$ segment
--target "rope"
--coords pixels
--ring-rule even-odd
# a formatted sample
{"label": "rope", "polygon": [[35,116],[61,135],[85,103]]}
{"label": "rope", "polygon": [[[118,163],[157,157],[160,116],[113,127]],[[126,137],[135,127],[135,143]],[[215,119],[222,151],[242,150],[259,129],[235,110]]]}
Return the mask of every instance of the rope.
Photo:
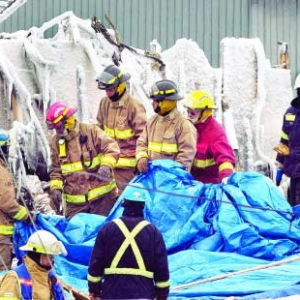
{"label": "rope", "polygon": [[285,264],[300,260],[300,255],[297,255],[297,256],[290,258],[285,259],[261,266],[254,267],[237,271],[225,274],[214,276],[209,278],[203,279],[189,283],[180,285],[173,287],[171,287],[171,290],[177,290],[186,288],[197,285],[203,284],[208,282],[217,281],[223,279],[225,279],[232,276],[238,275],[255,271],[270,268],[275,266],[279,266]]}

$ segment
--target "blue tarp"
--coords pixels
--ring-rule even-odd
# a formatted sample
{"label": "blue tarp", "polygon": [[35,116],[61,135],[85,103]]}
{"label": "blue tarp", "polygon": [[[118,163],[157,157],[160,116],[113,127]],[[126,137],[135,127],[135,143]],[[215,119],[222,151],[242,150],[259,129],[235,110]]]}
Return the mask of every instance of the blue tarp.
{"label": "blue tarp", "polygon": [[[223,299],[228,296],[234,296],[238,299],[263,299],[267,297],[277,298],[286,295],[299,294],[300,268],[300,235],[299,218],[278,189],[269,178],[254,172],[236,172],[229,179],[228,184],[203,184],[197,181],[176,162],[169,160],[157,160],[150,163],[148,173],[136,176],[131,183],[140,182],[150,196],[145,209],[145,218],[157,226],[162,233],[167,247],[171,284],[170,299]],[[64,244],[68,252],[68,257],[55,257],[55,268],[62,280],[87,294],[87,266],[96,235],[103,224],[122,215],[121,195],[107,218],[102,216],[87,214],[78,214],[69,221],[59,216],[50,216],[39,214],[36,227],[48,230],[57,236]],[[16,226],[14,239],[16,255],[20,259],[23,254],[17,248],[26,243],[28,237],[35,228],[20,221]],[[210,278],[210,282],[196,282]],[[232,276],[228,275],[239,271],[239,273]],[[281,264],[274,266],[275,261]],[[194,283],[189,286],[184,286],[189,283]]]}

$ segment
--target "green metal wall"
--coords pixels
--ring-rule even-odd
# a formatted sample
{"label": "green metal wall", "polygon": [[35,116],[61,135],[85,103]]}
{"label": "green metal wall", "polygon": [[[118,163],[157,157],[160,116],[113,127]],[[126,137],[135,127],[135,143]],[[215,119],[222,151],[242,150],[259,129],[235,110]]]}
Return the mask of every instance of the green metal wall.
{"label": "green metal wall", "polygon": [[[94,14],[107,25],[104,15],[107,14],[120,32],[123,42],[129,45],[143,49],[149,49],[149,42],[153,39],[157,39],[163,49],[171,47],[178,38],[184,37],[194,40],[204,51],[211,64],[215,67],[219,67],[219,51],[221,39],[225,37],[259,37],[264,44],[266,55],[270,60],[272,65],[277,64],[279,56],[277,42],[284,41],[288,43],[290,52],[290,60],[293,78],[300,68],[300,21],[298,17],[300,13],[299,0],[28,0],[26,4],[0,25],[0,32],[11,32],[24,29],[28,29],[33,26],[39,27],[45,22],[67,11],[73,11],[79,18],[90,19]],[[48,32],[50,36],[54,32]]]}

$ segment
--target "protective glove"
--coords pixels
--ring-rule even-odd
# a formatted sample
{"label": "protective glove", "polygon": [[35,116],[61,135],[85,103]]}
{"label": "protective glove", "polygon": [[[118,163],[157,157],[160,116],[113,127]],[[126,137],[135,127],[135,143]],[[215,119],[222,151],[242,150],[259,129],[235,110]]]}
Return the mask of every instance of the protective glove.
{"label": "protective glove", "polygon": [[60,211],[62,200],[62,191],[58,189],[54,189],[56,190],[51,191],[51,195],[50,195],[52,203],[56,212],[59,213],[60,213]]}
{"label": "protective glove", "polygon": [[289,155],[290,151],[288,146],[282,143],[280,143],[280,144],[274,147],[273,149],[279,154],[284,155],[284,156]]}
{"label": "protective glove", "polygon": [[101,300],[101,292],[102,286],[101,282],[97,283],[93,283],[89,281],[88,282],[89,296],[90,300]]}
{"label": "protective glove", "polygon": [[140,173],[144,173],[148,172],[148,158],[144,157],[142,158],[140,158],[137,163],[137,168]]}
{"label": "protective glove", "polygon": [[30,224],[31,225],[35,224],[37,219],[37,213],[32,211],[29,211],[28,214],[28,218],[26,219],[26,223]]}
{"label": "protective glove", "polygon": [[104,182],[109,182],[111,179],[111,171],[109,167],[105,165],[101,165],[99,168],[97,173],[98,173],[100,180],[102,180]]}
{"label": "protective glove", "polygon": [[225,177],[220,181],[224,184],[227,184],[228,182],[229,177]]}
{"label": "protective glove", "polygon": [[276,186],[280,186],[281,181],[282,179],[283,173],[283,169],[279,167],[278,169],[277,167],[276,178]]}

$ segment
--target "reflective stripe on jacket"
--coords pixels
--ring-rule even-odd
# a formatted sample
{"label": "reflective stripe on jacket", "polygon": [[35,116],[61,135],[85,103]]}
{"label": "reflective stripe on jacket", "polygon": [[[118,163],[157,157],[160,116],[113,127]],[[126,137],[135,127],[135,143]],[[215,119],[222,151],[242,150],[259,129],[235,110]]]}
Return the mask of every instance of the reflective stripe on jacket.
{"label": "reflective stripe on jacket", "polygon": [[[144,262],[137,244],[135,238],[143,228],[149,224],[146,220],[142,221],[136,225],[134,229],[130,233],[126,226],[121,219],[112,220],[114,221],[122,232],[125,238],[124,242],[119,249],[111,263],[110,267],[104,269],[104,274],[121,274],[134,275],[143,276],[152,279],[154,273],[146,270]],[[118,268],[118,264],[125,252],[130,245],[138,265],[138,268]]]}
{"label": "reflective stripe on jacket", "polygon": [[135,152],[136,154],[136,142],[144,128],[146,123],[146,112],[144,106],[139,101],[135,99],[126,92],[119,101],[113,102],[107,96],[101,99],[97,117],[99,127],[110,137],[116,140],[120,149],[120,157],[117,163],[116,167],[121,168],[134,168],[136,165]]}
{"label": "reflective stripe on jacket", "polygon": [[[56,189],[63,189],[65,199],[69,202],[76,203],[81,203],[87,201],[91,201],[103,195],[111,192],[116,187],[114,178],[108,183],[101,180],[97,174],[98,169],[102,165],[108,165],[112,171],[119,157],[119,148],[116,142],[105,134],[97,125],[92,125],[76,122],[75,129],[62,139],[65,141],[59,143],[60,138],[55,134],[50,143],[51,153],[50,184],[51,190]],[[65,149],[65,155],[60,155],[60,148],[64,145]]]}
{"label": "reflective stripe on jacket", "polygon": [[146,157],[150,160],[161,159],[165,158],[171,159],[180,163],[185,167],[187,171],[190,171],[196,152],[196,131],[193,124],[175,108],[166,116],[162,116],[156,115],[149,119],[143,132],[137,142],[137,152],[136,157],[138,161],[141,157]]}
{"label": "reflective stripe on jacket", "polygon": [[13,225],[15,221],[19,221],[27,219],[28,216],[26,208],[18,203],[16,199],[15,191],[14,186],[13,179],[4,162],[0,158],[0,235],[12,236],[14,231],[14,227]]}
{"label": "reflective stripe on jacket", "polygon": [[[290,106],[285,113],[283,117],[283,121],[281,133],[280,142],[289,147],[289,155],[283,155],[277,154],[276,160],[282,164],[283,164],[283,171],[285,175],[289,177],[294,178],[300,177],[300,138],[299,140],[300,132],[300,110],[292,106]],[[296,97],[292,102],[293,104],[297,99]]]}
{"label": "reflective stripe on jacket", "polygon": [[166,299],[169,291],[169,275],[166,248],[162,236],[157,228],[140,217],[127,217],[123,216],[104,225],[100,230],[96,239],[90,260],[88,271],[88,279],[90,291],[94,289],[101,289],[103,299],[117,299],[119,294],[127,299],[153,299],[161,295],[163,299]]}

